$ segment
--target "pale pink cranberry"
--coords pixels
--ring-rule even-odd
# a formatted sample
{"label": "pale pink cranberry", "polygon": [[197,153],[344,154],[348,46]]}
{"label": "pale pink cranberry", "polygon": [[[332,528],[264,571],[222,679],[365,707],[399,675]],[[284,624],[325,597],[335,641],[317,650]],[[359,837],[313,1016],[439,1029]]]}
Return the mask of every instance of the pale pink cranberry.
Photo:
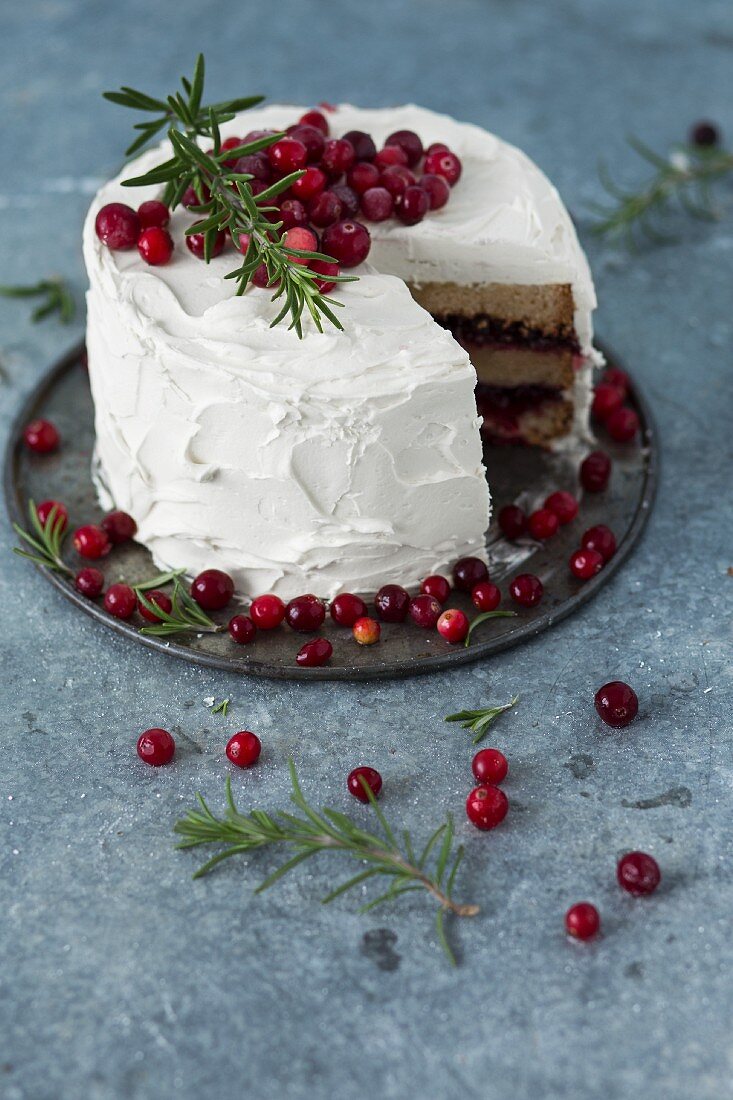
{"label": "pale pink cranberry", "polygon": [[148,200],[139,206],[137,212],[140,223],[142,229],[153,227],[165,228],[168,224],[170,219],[170,210],[165,204],[157,200]]}
{"label": "pale pink cranberry", "polygon": [[122,203],[111,203],[102,207],[96,216],[95,223],[95,231],[99,240],[112,250],[129,250],[135,247],[141,230],[141,223],[138,213],[130,207]]}
{"label": "pale pink cranberry", "polygon": [[449,609],[441,613],[437,623],[437,630],[445,640],[453,644],[457,644],[464,641],[468,634],[470,623],[464,612],[458,609]]}
{"label": "pale pink cranberry", "polygon": [[375,644],[379,641],[381,632],[381,627],[378,621],[368,616],[364,616],[356,621],[352,628],[352,634],[357,643],[361,645],[371,645]]}
{"label": "pale pink cranberry", "polygon": [[426,155],[423,168],[425,173],[436,174],[445,178],[451,187],[457,183],[461,175],[462,169],[461,162],[457,156],[450,152],[439,152]]}
{"label": "pale pink cranberry", "polygon": [[446,205],[450,196],[450,187],[444,177],[433,174],[424,174],[419,181],[419,186],[428,194],[429,206],[430,210],[435,210],[440,209]]}
{"label": "pale pink cranberry", "polygon": [[[282,242],[286,248],[303,252],[313,252],[318,250],[318,239],[315,233],[309,228],[298,226],[286,231],[282,238]],[[291,255],[291,260],[297,264],[308,266],[309,260],[307,256],[301,256]]]}
{"label": "pale pink cranberry", "polygon": [[356,266],[364,261],[369,253],[371,241],[368,229],[357,221],[344,220],[335,223],[326,229],[323,236],[323,251],[340,263],[341,266],[348,269]]}
{"label": "pale pink cranberry", "polygon": [[383,187],[375,186],[367,189],[361,196],[361,210],[368,219],[375,222],[380,222],[389,218],[393,214],[394,201],[390,193]]}

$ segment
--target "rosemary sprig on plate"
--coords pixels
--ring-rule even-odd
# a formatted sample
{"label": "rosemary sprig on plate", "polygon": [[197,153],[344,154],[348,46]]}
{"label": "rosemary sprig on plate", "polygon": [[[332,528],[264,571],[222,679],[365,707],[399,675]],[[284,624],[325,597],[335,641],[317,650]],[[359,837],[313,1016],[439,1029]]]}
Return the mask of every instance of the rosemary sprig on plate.
{"label": "rosemary sprig on plate", "polygon": [[165,575],[168,580],[174,579],[174,587],[171,599],[171,611],[167,612],[145,596],[145,589],[149,589],[149,584],[135,586],[135,591],[142,606],[153,614],[159,621],[140,628],[140,634],[164,637],[179,633],[220,633],[226,628],[215,623],[192,598],[180,582],[179,571],[175,571],[173,577]]}
{"label": "rosemary sprig on plate", "polygon": [[471,620],[466,638],[464,643],[465,647],[469,647],[471,643],[471,637],[475,628],[484,622],[490,619],[515,617],[517,612],[506,610],[493,610],[495,611],[484,612],[476,616]]}
{"label": "rosemary sprig on plate", "polygon": [[473,739],[473,744],[479,743],[487,733],[490,725],[498,716],[514,707],[519,700],[519,696],[514,696],[507,704],[475,710],[464,710],[445,717],[445,722],[460,722],[462,727],[471,731],[476,735]]}
{"label": "rosemary sprig on plate", "polygon": [[64,279],[60,277],[49,277],[31,285],[6,285],[0,286],[0,296],[14,299],[35,298],[42,299],[31,313],[31,319],[33,323],[37,323],[56,311],[62,324],[68,324],[73,320],[75,313],[75,303],[72,295]]}
{"label": "rosemary sprig on plate", "polygon": [[362,783],[378,821],[379,831],[372,834],[344,814],[329,808],[317,810],[307,802],[301,790],[293,763],[289,761],[292,789],[291,800],[300,814],[282,811],[271,814],[256,809],[245,815],[239,812],[234,802],[229,778],[226,787],[227,808],[221,818],[214,815],[202,797],[198,795],[199,808],[188,812],[173,828],[182,839],[178,848],[190,848],[211,844],[225,845],[224,850],[215,855],[195,873],[194,878],[202,876],[223,860],[238,854],[270,846],[281,845],[293,854],[256,889],[259,894],[303,861],[321,852],[340,853],[363,864],[362,869],[329,892],[321,901],[326,903],[373,878],[389,878],[390,884],[386,891],[359,908],[363,914],[410,891],[424,891],[437,903],[436,924],[438,937],[451,963],[455,965],[455,958],[447,940],[444,923],[446,913],[468,918],[478,913],[478,905],[457,903],[451,895],[463,854],[462,846],[453,851],[454,831],[450,817],[434,831],[418,856],[409,833],[404,831],[400,846],[366,781]]}
{"label": "rosemary sprig on plate", "polygon": [[66,532],[67,520],[55,504],[49,513],[45,525],[41,523],[34,500],[29,499],[28,504],[29,524],[30,530],[23,529],[20,525],[13,523],[13,528],[17,534],[30,549],[14,547],[13,552],[32,561],[36,564],[66,575],[72,575],[73,571],[62,559],[61,554]]}

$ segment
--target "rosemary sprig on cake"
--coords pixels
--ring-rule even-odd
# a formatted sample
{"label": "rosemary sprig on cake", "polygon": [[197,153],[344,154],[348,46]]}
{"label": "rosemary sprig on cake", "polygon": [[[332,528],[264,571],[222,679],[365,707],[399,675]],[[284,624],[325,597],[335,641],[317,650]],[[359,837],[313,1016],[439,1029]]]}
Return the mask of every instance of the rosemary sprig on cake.
{"label": "rosemary sprig on cake", "polygon": [[31,321],[36,323],[57,312],[61,323],[68,324],[73,320],[75,313],[75,305],[74,300],[65,280],[60,277],[53,276],[41,280],[35,284],[27,285],[0,285],[0,296],[14,299],[37,298],[42,299],[31,313]]}
{"label": "rosemary sprig on cake", "polygon": [[454,852],[454,827],[450,817],[432,833],[419,855],[415,851],[409,832],[403,831],[401,846],[385,818],[368,783],[362,779],[364,791],[377,818],[380,832],[369,832],[343,814],[327,807],[318,810],[308,803],[301,790],[293,763],[289,761],[292,788],[291,801],[300,814],[280,810],[271,814],[256,809],[245,815],[238,811],[233,799],[229,777],[226,786],[227,807],[222,817],[215,816],[202,797],[198,795],[199,808],[188,812],[173,828],[183,838],[178,847],[189,848],[212,844],[225,845],[224,850],[215,855],[196,872],[195,879],[205,874],[224,859],[256,849],[280,845],[294,854],[256,889],[259,894],[303,861],[322,852],[340,853],[363,864],[362,869],[329,892],[322,900],[326,903],[373,878],[387,878],[391,884],[385,892],[360,907],[362,914],[412,891],[426,892],[437,903],[436,928],[442,946],[452,965],[456,961],[447,939],[444,925],[446,913],[468,918],[479,912],[477,905],[457,903],[451,895],[464,850],[460,845]]}

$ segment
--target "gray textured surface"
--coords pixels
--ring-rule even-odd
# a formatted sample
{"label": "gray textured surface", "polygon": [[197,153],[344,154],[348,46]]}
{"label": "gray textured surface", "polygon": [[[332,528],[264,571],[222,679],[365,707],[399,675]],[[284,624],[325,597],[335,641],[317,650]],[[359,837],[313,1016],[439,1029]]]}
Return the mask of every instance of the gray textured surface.
{"label": "gray textured surface", "polygon": [[[687,226],[678,245],[633,259],[596,244],[590,249],[601,299],[599,330],[637,369],[655,406],[664,446],[663,488],[647,536],[631,562],[590,607],[546,636],[483,667],[392,685],[306,687],[240,680],[187,667],[125,643],[78,614],[7,550],[9,531],[1,526],[3,750],[0,765],[0,1094],[9,1100],[324,1097],[498,1097],[624,1100],[637,1092],[658,1100],[717,1100],[732,1093],[730,912],[733,899],[730,808],[731,414],[731,216],[717,227]],[[631,128],[660,146],[679,137],[696,115],[712,115],[731,130],[733,19],[728,2],[568,0],[557,2],[277,3],[99,4],[57,1],[4,7],[4,151],[0,210],[2,281],[22,281],[58,269],[84,287],[77,239],[90,185],[113,170],[130,121],[98,98],[101,89],[123,83],[166,90],[200,46],[208,55],[216,93],[254,89],[304,102],[326,98],[385,103],[413,99],[493,127],[534,154],[576,210],[597,193],[594,162],[602,151],[629,177],[637,169],[621,138]],[[482,905],[482,915],[455,930],[464,965],[451,972],[435,946],[429,907],[409,900],[378,918],[358,918],[347,898],[324,910],[316,902],[337,869],[321,860],[257,899],[250,888],[271,864],[264,857],[230,864],[205,882],[190,883],[194,857],[172,852],[170,824],[199,788],[218,804],[226,774],[221,748],[232,729],[255,728],[267,746],[262,766],[234,782],[242,801],[271,805],[285,797],[284,757],[294,754],[307,792],[345,809],[344,766],[366,759],[386,775],[385,812],[419,832],[450,808],[461,821],[471,753],[463,735],[440,721],[445,712],[519,691],[524,699],[494,737],[511,755],[511,819],[485,838],[460,825],[469,848],[460,894]],[[27,325],[24,309],[0,302],[0,415],[3,427],[46,363],[78,333]],[[616,852],[631,845],[653,851],[664,869],[664,887],[646,903],[623,897],[612,881]],[[602,731],[590,707],[593,689],[610,677],[627,678],[640,692],[641,717],[626,734]],[[136,762],[134,742],[139,730],[158,723],[180,731],[176,766],[155,772]],[[591,947],[565,942],[561,916],[569,903],[586,896],[601,907],[606,935]],[[234,699],[229,718],[211,718],[201,701],[210,694]]]}

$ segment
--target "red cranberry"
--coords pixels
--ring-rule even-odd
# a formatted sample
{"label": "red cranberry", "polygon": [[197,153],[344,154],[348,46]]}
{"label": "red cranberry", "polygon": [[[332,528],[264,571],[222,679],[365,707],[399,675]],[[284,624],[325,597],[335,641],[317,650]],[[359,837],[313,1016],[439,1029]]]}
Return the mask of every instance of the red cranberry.
{"label": "red cranberry", "polygon": [[93,567],[84,567],[76,574],[74,583],[77,590],[83,595],[89,598],[96,598],[101,594],[104,587],[104,576],[101,571]]}
{"label": "red cranberry", "polygon": [[280,132],[272,129],[256,129],[248,132],[241,140],[241,145],[246,146],[250,145],[266,137],[270,137]]}
{"label": "red cranberry", "polygon": [[301,647],[296,656],[296,663],[302,667],[319,667],[325,665],[331,658],[333,651],[332,645],[326,638],[318,637],[307,642]]}
{"label": "red cranberry", "polygon": [[451,187],[457,183],[461,175],[462,165],[458,157],[451,152],[441,152],[432,153],[426,156],[423,167],[425,173],[434,174],[444,177]]}
{"label": "red cranberry", "polygon": [[419,626],[425,629],[434,629],[442,613],[442,606],[438,600],[428,594],[421,594],[411,599],[409,606],[409,614],[413,621]]}
{"label": "red cranberry", "polygon": [[352,628],[352,634],[357,643],[361,645],[370,645],[375,644],[379,641],[381,633],[381,627],[378,621],[370,617],[367,616],[357,619]]}
{"label": "red cranberry", "polygon": [[529,515],[527,523],[530,536],[536,540],[543,541],[555,535],[559,529],[560,523],[556,514],[547,508],[540,508]]}
{"label": "red cranberry", "polygon": [[268,158],[265,153],[261,153],[248,154],[239,158],[236,162],[234,168],[237,173],[246,174],[250,175],[255,179],[266,184],[270,183],[272,179],[272,168]]}
{"label": "red cranberry", "polygon": [[130,619],[137,607],[137,598],[133,589],[126,584],[118,583],[110,586],[104,596],[104,608],[111,615],[122,620]]}
{"label": "red cranberry", "polygon": [[638,698],[633,689],[625,683],[620,681],[612,681],[601,687],[595,694],[595,708],[600,718],[608,725],[615,728],[622,728],[628,725],[636,717],[638,710]]}
{"label": "red cranberry", "polygon": [[361,598],[351,593],[344,593],[337,595],[330,603],[330,615],[334,622],[343,626],[352,627],[358,619],[367,615],[367,606]]}
{"label": "red cranberry", "polygon": [[323,236],[323,249],[326,254],[333,257],[345,268],[352,268],[363,262],[369,253],[371,242],[369,231],[360,222],[349,220],[342,220],[327,228]]}
{"label": "red cranberry", "polygon": [[367,189],[361,196],[361,210],[368,219],[375,222],[380,222],[389,218],[393,213],[394,201],[390,193],[383,187],[375,186]]}
{"label": "red cranberry", "polygon": [[230,762],[240,768],[247,768],[253,766],[260,757],[262,747],[260,739],[253,733],[249,731],[241,731],[234,734],[226,744],[226,755]]}
{"label": "red cranberry", "polygon": [[602,378],[603,383],[612,386],[621,391],[626,398],[631,386],[629,375],[621,369],[616,367],[609,367],[604,372]]}
{"label": "red cranberry", "polygon": [[300,125],[309,126],[317,128],[322,134],[327,135],[329,132],[329,124],[324,114],[320,111],[316,109],[311,109],[303,114],[299,120]]}
{"label": "red cranberry", "polygon": [[565,915],[565,927],[568,934],[582,941],[588,940],[596,936],[600,929],[600,917],[597,909],[590,902],[579,902],[572,906]]}
{"label": "red cranberry", "polygon": [[338,199],[341,206],[341,213],[339,216],[343,218],[354,218],[359,212],[360,201],[359,197],[354,190],[345,184],[337,184],[330,188],[330,193]]}
{"label": "red cranberry", "polygon": [[300,142],[305,146],[307,153],[307,163],[314,164],[319,162],[323,154],[325,145],[325,138],[323,133],[318,128],[308,125],[302,124],[288,129],[288,136]]}
{"label": "red cranberry", "polygon": [[294,630],[304,633],[308,633],[318,630],[325,620],[325,604],[313,594],[306,594],[295,598],[286,605],[285,618],[289,626]]}
{"label": "red cranberry", "polygon": [[498,785],[505,779],[508,773],[508,763],[506,757],[496,748],[485,748],[476,753],[472,762],[473,775],[479,783],[484,784]]}
{"label": "red cranberry", "polygon": [[112,250],[129,250],[135,247],[140,234],[141,224],[137,212],[127,205],[122,203],[110,203],[101,208],[95,218],[95,229],[98,239]]}
{"label": "red cranberry", "polygon": [[498,607],[501,600],[501,593],[499,587],[487,580],[476,584],[473,588],[471,594],[472,601],[479,611],[484,612],[489,612],[494,610]]}
{"label": "red cranberry", "polygon": [[434,153],[445,152],[449,152],[450,150],[448,146],[444,143],[440,142],[435,142],[430,144],[425,151],[426,156]]}
{"label": "red cranberry", "polygon": [[429,209],[429,200],[427,192],[417,185],[407,186],[402,196],[402,200],[396,208],[396,215],[401,222],[406,225],[413,225],[422,221]]}
{"label": "red cranberry", "polygon": [[327,182],[327,178],[325,174],[320,168],[310,164],[306,169],[303,175],[294,181],[291,186],[292,193],[296,198],[307,202],[322,193],[325,188]]}
{"label": "red cranberry", "polygon": [[498,521],[503,534],[510,540],[515,540],[521,537],[526,533],[527,527],[527,519],[523,510],[518,505],[505,505],[499,512]]}
{"label": "red cranberry", "polygon": [[[308,221],[308,214],[305,207],[302,202],[296,199],[285,199],[280,205],[279,210],[283,228],[285,230],[306,225]],[[249,240],[248,235],[240,234],[240,244],[242,244],[242,238],[246,236],[246,243],[248,248]],[[246,254],[246,249],[239,248]]]}
{"label": "red cranberry", "polygon": [[420,587],[420,591],[437,599],[439,603],[444,604],[450,594],[451,588],[450,582],[444,577],[440,575],[430,575],[423,580]]}
{"label": "red cranberry", "polygon": [[374,164],[381,170],[394,165],[408,165],[408,159],[407,155],[401,147],[397,145],[388,145],[376,153]]}
{"label": "red cranberry", "polygon": [[489,784],[479,786],[470,792],[466,802],[466,810],[469,821],[478,829],[488,831],[498,826],[505,819],[509,806],[508,800],[501,788]]}
{"label": "red cranberry", "polygon": [[267,148],[267,154],[273,168],[283,175],[305,168],[307,160],[307,147],[300,141],[290,137],[285,137]]}
{"label": "red cranberry", "polygon": [[718,128],[715,123],[705,120],[695,123],[690,131],[689,138],[690,144],[703,148],[708,148],[716,146],[720,143],[720,133]]}
{"label": "red cranberry", "polygon": [[36,512],[41,526],[45,529],[54,509],[53,530],[60,534],[66,529],[68,522],[68,512],[64,504],[53,500],[42,501],[37,507]]}
{"label": "red cranberry", "polygon": [[203,185],[202,192],[203,198],[200,198],[194,187],[189,186],[184,193],[181,201],[183,206],[190,208],[194,208],[209,202],[211,196],[208,188]]}
{"label": "red cranberry", "polygon": [[164,228],[168,225],[170,218],[170,210],[165,204],[157,200],[149,200],[142,203],[138,208],[137,212],[142,230],[152,227]]}
{"label": "red cranberry", "polygon": [[60,442],[60,435],[54,424],[48,420],[36,419],[27,424],[23,433],[24,442],[27,448],[37,454],[46,454],[51,453],[58,449]]}
{"label": "red cranberry", "polygon": [[545,591],[539,578],[529,573],[516,576],[511,582],[509,588],[510,594],[513,600],[522,606],[530,608],[539,605]]}
{"label": "red cranberry", "polygon": [[370,135],[362,131],[355,130],[347,132],[343,135],[343,139],[351,144],[354,150],[356,159],[360,161],[372,161],[376,155],[377,150],[373,140]]}
{"label": "red cranberry", "polygon": [[385,140],[385,146],[396,146],[402,149],[406,155],[408,164],[411,167],[415,166],[420,160],[423,154],[423,148],[422,141],[416,133],[410,130],[401,130],[393,133]]}
{"label": "red cranberry", "polygon": [[635,896],[649,895],[655,891],[661,880],[661,873],[657,862],[652,856],[640,851],[633,851],[626,853],[617,863],[617,878],[619,885],[629,893]]}
{"label": "red cranberry", "polygon": [[166,264],[170,261],[174,247],[173,240],[167,230],[157,227],[152,227],[143,230],[138,240],[138,250],[142,259],[151,266],[161,266]]}
{"label": "red cranberry", "polygon": [[310,269],[315,272],[326,277],[315,280],[315,284],[320,291],[324,294],[328,294],[334,289],[337,284],[330,276],[336,276],[340,274],[340,268],[338,264],[327,261],[317,260],[312,260],[309,264]]}
{"label": "red cranberry", "polygon": [[625,394],[622,390],[612,385],[601,383],[595,388],[591,411],[594,418],[602,422],[607,420],[610,415],[623,404]]}
{"label": "red cranberry", "polygon": [[350,168],[355,161],[355,155],[354,148],[349,141],[340,139],[326,141],[321,161],[321,168],[332,178],[338,178]]}
{"label": "red cranberry", "polygon": [[366,804],[371,800],[365,789],[364,784],[370,789],[375,798],[379,796],[382,786],[382,777],[376,769],[368,766],[361,766],[352,770],[347,777],[347,787],[350,794],[359,801]]}
{"label": "red cranberry", "polygon": [[333,191],[325,191],[309,204],[308,211],[310,222],[320,228],[324,228],[332,225],[338,221],[342,214],[342,205],[339,199]]}
{"label": "red cranberry", "polygon": [[[315,233],[309,228],[299,226],[287,230],[282,237],[282,242],[286,248],[304,252],[312,252],[318,250],[318,239]],[[292,262],[308,267],[309,261],[306,256],[291,256]]]}
{"label": "red cranberry", "polygon": [[73,544],[78,554],[86,559],[95,560],[108,554],[111,548],[111,544],[108,535],[99,525],[86,525],[77,529],[73,535]]}
{"label": "red cranberry", "polygon": [[408,592],[401,586],[394,584],[388,584],[381,587],[375,596],[375,605],[377,613],[384,622],[403,622],[407,616],[410,600]]}
{"label": "red cranberry", "polygon": [[380,175],[379,169],[372,163],[359,161],[353,165],[347,174],[347,183],[357,194],[361,194],[367,190],[376,186],[378,183]]}
{"label": "red cranberry", "polygon": [[395,165],[384,170],[379,177],[379,185],[387,189],[396,201],[401,199],[407,187],[416,185],[416,178],[409,168],[399,165]]}
{"label": "red cranberry", "polygon": [[258,629],[253,621],[249,616],[243,614],[239,614],[232,617],[228,624],[228,631],[231,637],[236,643],[244,645],[254,641]]}
{"label": "red cranberry", "polygon": [[465,557],[457,561],[453,568],[453,582],[456,589],[470,592],[476,584],[489,578],[489,573],[485,562],[476,557]]}
{"label": "red cranberry", "polygon": [[270,275],[265,264],[261,263],[255,270],[252,276],[252,283],[259,288],[264,289],[270,287],[274,288],[280,285],[280,280],[276,279],[270,283]]}
{"label": "red cranberry", "polygon": [[565,525],[573,521],[578,513],[579,508],[577,500],[571,493],[564,491],[556,491],[548,496],[544,505],[545,509],[548,509],[556,515],[561,525]]}
{"label": "red cranberry", "polygon": [[[244,143],[240,137],[232,136],[221,142],[220,153],[227,152],[243,146]],[[225,166],[230,168],[234,168],[236,164],[236,159],[229,158],[222,161]],[[211,150],[209,155],[213,155],[213,150]]]}
{"label": "red cranberry", "polygon": [[594,550],[590,549],[581,549],[574,552],[569,561],[569,567],[574,576],[582,580],[587,580],[598,574],[603,567],[604,561],[601,555]]}
{"label": "red cranberry", "polygon": [[441,614],[437,623],[437,630],[445,640],[452,644],[457,644],[464,641],[468,634],[470,624],[468,618],[461,610],[455,609],[448,609]]}
{"label": "red cranberry", "polygon": [[285,604],[277,595],[267,594],[255,598],[252,602],[249,611],[251,617],[258,629],[266,630],[273,629],[281,623],[285,616]]}
{"label": "red cranberry", "polygon": [[234,583],[231,577],[224,572],[217,569],[208,569],[197,575],[192,582],[190,590],[191,597],[205,610],[219,610],[225,607],[230,601],[234,593]]}
{"label": "red cranberry", "polygon": [[171,734],[164,729],[153,728],[144,732],[139,738],[137,744],[137,753],[142,761],[152,766],[159,766],[167,764],[172,760],[175,752],[175,741]]}
{"label": "red cranberry", "polygon": [[611,438],[618,442],[629,442],[635,437],[639,429],[639,419],[637,414],[632,408],[620,407],[610,414],[606,421],[606,428]]}
{"label": "red cranberry", "polygon": [[[146,599],[166,613],[170,614],[172,607],[172,602],[167,594],[159,590],[154,590],[145,593]],[[137,607],[140,614],[145,620],[151,623],[161,623],[161,618],[144,606],[139,598]]]}
{"label": "red cranberry", "polygon": [[581,540],[582,548],[596,551],[606,563],[614,554],[617,547],[615,535],[609,527],[603,524],[598,524],[585,531]]}
{"label": "red cranberry", "polygon": [[[205,259],[205,233],[194,233],[186,236],[185,239],[187,247],[192,254],[198,258]],[[226,234],[222,231],[217,231],[211,251],[211,258],[218,256],[222,251],[226,242]],[[198,226],[202,222],[197,222],[193,224]]]}
{"label": "red cranberry", "polygon": [[137,532],[137,526],[135,521],[130,515],[123,511],[113,511],[105,516],[100,523],[101,528],[105,531],[110,542],[114,545],[120,544],[133,538]]}
{"label": "red cranberry", "polygon": [[580,468],[580,480],[583,487],[590,492],[597,492],[605,490],[609,482],[611,471],[611,460],[605,452],[599,451],[593,451],[582,462]]}
{"label": "red cranberry", "polygon": [[444,177],[434,174],[424,174],[419,181],[419,186],[428,194],[429,206],[430,210],[435,210],[440,209],[446,205],[450,196],[450,187]]}

